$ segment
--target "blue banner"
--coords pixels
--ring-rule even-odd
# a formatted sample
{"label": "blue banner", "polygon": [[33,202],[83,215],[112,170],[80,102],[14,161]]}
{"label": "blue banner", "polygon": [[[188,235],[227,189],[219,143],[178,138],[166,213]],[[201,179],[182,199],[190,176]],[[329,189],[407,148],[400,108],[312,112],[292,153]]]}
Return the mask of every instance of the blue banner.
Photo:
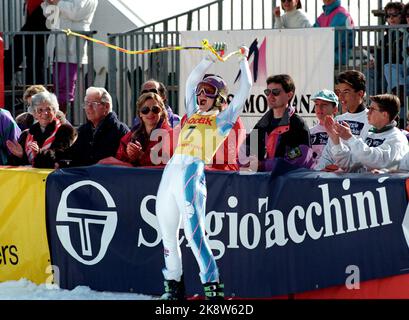
{"label": "blue banner", "polygon": [[[349,283],[351,279],[363,281],[409,272],[409,247],[404,230],[409,230],[409,213],[405,219],[407,203],[405,184],[407,175],[335,174],[298,169],[282,174],[258,173],[245,176],[234,172],[206,172],[208,191],[206,225],[210,245],[217,259],[227,296],[248,297],[264,297],[301,292]],[[158,295],[162,293],[163,249],[155,214],[155,199],[162,173],[162,169],[126,168],[96,165],[96,166],[58,170],[47,178],[47,222],[52,264],[57,267],[60,287],[70,289],[82,284],[103,291],[122,291]],[[198,274],[199,269],[181,230],[180,234],[186,287],[189,294],[203,294]]]}

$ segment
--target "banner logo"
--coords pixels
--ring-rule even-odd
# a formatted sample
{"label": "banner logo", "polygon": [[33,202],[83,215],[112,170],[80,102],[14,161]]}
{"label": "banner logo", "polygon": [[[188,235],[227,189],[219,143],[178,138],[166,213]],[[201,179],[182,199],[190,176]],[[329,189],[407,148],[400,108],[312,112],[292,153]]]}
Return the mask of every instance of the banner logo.
{"label": "banner logo", "polygon": [[[56,228],[59,239],[65,249],[73,258],[82,263],[88,265],[94,265],[101,261],[105,255],[116,230],[118,217],[117,216],[116,205],[111,195],[102,185],[90,180],[85,180],[73,184],[66,188],[62,193],[57,212],[56,222],[60,224]],[[86,187],[84,189],[94,188],[100,192],[106,203],[107,210],[92,210],[77,208],[70,208],[68,205],[68,196],[74,197],[75,191],[82,187]],[[100,242],[95,244],[95,238],[91,237],[91,227],[97,225],[102,228]],[[78,235],[80,240],[81,252],[80,255],[74,247],[71,235]],[[99,248],[99,252],[95,255],[93,248]]]}
{"label": "banner logo", "polygon": [[[277,201],[268,197],[258,197],[257,210],[243,214],[238,213],[240,197],[232,195],[228,199],[226,211],[211,211],[206,214],[205,223],[208,243],[211,249],[219,252],[214,254],[216,259],[222,258],[227,248],[232,249],[244,248],[250,250],[262,247],[268,249],[274,246],[283,247],[290,243],[300,244],[308,240],[317,240],[380,227],[393,224],[390,213],[387,189],[384,183],[389,177],[380,177],[376,184],[367,189],[356,192],[351,192],[351,179],[345,179],[340,183],[321,183],[313,191],[318,197],[313,200],[288,205],[281,209],[269,207],[269,203]],[[159,227],[154,212],[150,212],[147,205],[148,201],[153,200],[154,196],[146,196],[140,207],[141,216],[145,223],[157,231],[155,241],[147,241],[140,227],[139,232],[138,246],[153,247],[159,245]],[[403,223],[404,233],[409,247],[409,205]],[[216,238],[223,233],[223,228],[228,228],[227,235],[227,243]]]}
{"label": "banner logo", "polygon": [[[252,42],[249,48],[248,61],[249,59],[249,67],[253,77],[253,82],[256,83],[260,79],[264,87],[265,78],[267,78],[267,65],[266,52],[267,40],[265,36],[260,47],[257,38]],[[234,81],[235,84],[238,81],[240,77],[241,72],[240,70]]]}

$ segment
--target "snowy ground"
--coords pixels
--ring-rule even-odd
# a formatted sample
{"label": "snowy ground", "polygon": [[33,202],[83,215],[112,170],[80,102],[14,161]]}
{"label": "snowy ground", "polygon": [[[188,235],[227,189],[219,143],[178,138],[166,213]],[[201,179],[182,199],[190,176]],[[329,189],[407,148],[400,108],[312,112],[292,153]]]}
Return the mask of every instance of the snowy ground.
{"label": "snowy ground", "polygon": [[139,294],[125,293],[101,292],[91,290],[89,287],[79,286],[72,290],[65,290],[61,289],[56,285],[51,285],[47,284],[37,285],[26,279],[21,279],[18,281],[12,281],[0,282],[0,300],[155,300],[156,298],[151,296]]}

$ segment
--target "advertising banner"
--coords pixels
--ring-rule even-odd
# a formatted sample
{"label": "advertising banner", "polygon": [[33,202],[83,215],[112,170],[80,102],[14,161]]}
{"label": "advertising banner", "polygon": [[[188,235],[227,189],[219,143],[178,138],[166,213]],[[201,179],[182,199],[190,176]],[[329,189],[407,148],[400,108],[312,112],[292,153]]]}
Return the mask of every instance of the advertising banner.
{"label": "advertising banner", "polygon": [[50,256],[47,238],[46,228],[45,207],[45,195],[46,179],[51,170],[44,170],[29,168],[8,168],[6,169],[0,168],[0,281],[17,280],[21,278],[25,278],[35,283],[39,284],[52,281],[52,275],[50,267]]}
{"label": "advertising banner", "polygon": [[[263,92],[266,87],[266,80],[268,76],[280,74],[288,74],[294,79],[296,90],[292,104],[295,108],[297,113],[303,117],[311,127],[316,121],[312,103],[310,99],[311,95],[324,88],[333,90],[334,84],[334,30],[330,28],[309,28],[305,29],[246,30],[242,31],[189,31],[181,33],[181,46],[199,46],[202,39],[207,39],[211,45],[216,42],[225,42],[227,46],[226,54],[237,50],[242,45],[249,47],[249,63],[253,78],[253,85],[251,93],[240,115],[248,132],[257,121],[268,109],[267,100]],[[207,72],[217,74],[223,77],[227,82],[231,96],[239,87],[239,67],[236,55],[224,62],[217,61]],[[179,101],[184,101],[186,81],[190,73],[207,52],[193,54],[189,51],[181,51]],[[179,107],[184,108],[184,102]],[[185,113],[182,108],[180,114]]]}
{"label": "advertising banner", "polygon": [[[209,243],[217,259],[227,296],[248,297],[264,297],[309,291],[357,281],[362,281],[409,273],[409,218],[405,186],[405,175],[366,175],[323,173],[297,169],[284,174],[266,173],[243,175],[233,172],[206,172],[208,190],[206,224]],[[162,269],[164,265],[162,244],[155,213],[155,199],[162,172],[160,169],[126,168],[99,166],[59,170],[51,174],[47,180],[47,218],[53,265],[58,266],[60,287],[71,289],[78,285],[86,285],[97,290],[137,292],[147,294],[160,294],[163,289]],[[188,294],[202,293],[198,266],[181,230],[180,236],[186,285]]]}

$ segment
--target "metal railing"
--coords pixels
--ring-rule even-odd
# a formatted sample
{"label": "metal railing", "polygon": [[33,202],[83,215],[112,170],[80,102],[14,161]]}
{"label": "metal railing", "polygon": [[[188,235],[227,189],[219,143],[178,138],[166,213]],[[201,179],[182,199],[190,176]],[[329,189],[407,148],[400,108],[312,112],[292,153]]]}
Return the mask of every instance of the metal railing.
{"label": "metal railing", "polygon": [[[57,38],[62,37],[68,37],[63,31],[51,31],[49,32],[5,32],[3,37],[9,41],[9,48],[5,52],[5,107],[15,116],[24,111],[24,105],[22,99],[23,94],[27,87],[34,84],[42,84],[58,95],[68,97],[68,89],[62,92],[54,78],[58,76],[58,71],[53,71],[53,59],[50,59],[47,54],[47,38],[52,35]],[[81,50],[85,40],[76,36],[75,41],[75,56],[74,60],[77,65],[77,75],[75,95],[74,99],[67,108],[67,118],[72,124],[77,125],[85,121],[82,105],[86,88],[94,83],[94,49],[93,42],[89,41],[87,47],[88,65],[81,65]],[[67,40],[65,41],[66,47],[61,49],[65,52],[65,61],[69,61],[68,56],[69,52]],[[97,32],[93,31],[86,32],[79,31],[78,32],[91,37]],[[66,72],[68,75],[68,68],[63,68],[61,72]],[[67,82],[69,77],[66,76]]]}
{"label": "metal railing", "polygon": [[343,33],[348,32],[353,34],[354,43],[354,47],[341,46],[341,37],[338,37],[339,56],[348,57],[337,65],[335,71],[335,76],[340,72],[350,69],[359,70],[366,75],[367,97],[378,94],[385,93],[392,93],[396,95],[400,98],[402,106],[400,116],[402,126],[406,127],[407,123],[409,102],[408,100],[409,92],[409,59],[408,55],[409,45],[409,32],[408,25],[401,25],[399,26],[381,26],[357,27],[350,30],[343,28],[336,28],[336,33]]}
{"label": "metal railing", "polygon": [[[203,6],[164,20],[121,34],[110,34],[109,43],[132,50],[169,46],[176,46],[180,44],[180,31],[191,30],[215,30],[272,29],[273,23],[272,7],[281,2],[274,0],[217,0]],[[150,78],[154,78],[164,83],[169,90],[169,103],[177,113],[179,104],[178,97],[179,73],[180,61],[178,52],[165,52],[147,55],[127,55],[110,49],[109,60],[108,88],[113,97],[114,109],[122,120],[130,124],[135,112],[135,106],[141,84]],[[385,69],[378,61],[384,61],[385,33],[398,33],[398,27],[377,26],[365,27],[361,26],[350,29],[340,28],[335,29],[339,39],[344,35],[352,34],[353,43],[343,48],[339,44],[338,55],[345,58],[336,67],[335,73],[348,69],[356,68],[366,74],[368,79],[368,94],[388,92]],[[26,59],[20,64],[11,62],[12,68],[19,68],[14,74],[11,84],[7,89],[8,107],[16,114],[22,94],[22,90],[37,79],[38,74],[42,74],[46,85],[52,86],[52,70],[50,61],[46,60],[40,72]],[[79,77],[73,110],[75,114],[70,117],[74,124],[82,123],[84,119],[81,104],[86,87],[93,83],[93,68],[93,45],[89,43],[88,49],[89,67],[79,67]],[[383,0],[343,0],[342,4],[347,8],[355,7],[353,18],[358,25],[366,19],[372,23],[378,19],[371,11],[382,7],[388,2]],[[302,0],[303,8],[314,19],[321,11],[322,0]],[[5,32],[5,38],[28,35],[40,37],[50,33],[39,32],[29,33]],[[406,97],[408,92],[405,86],[398,86],[396,94]],[[394,51],[402,53],[403,44],[397,43]],[[402,76],[406,81],[407,71],[404,67]],[[369,64],[370,56],[375,60],[375,65]],[[403,30],[405,44],[408,31]],[[23,56],[27,56],[23,47],[22,52]],[[39,50],[31,49],[35,55]],[[389,53],[391,65],[394,64]],[[407,110],[407,98],[404,102]],[[34,81],[27,81],[33,76]],[[402,114],[405,120],[407,114]],[[7,0],[0,0],[2,4]],[[393,70],[390,66],[389,73]],[[391,44],[388,50],[392,50]]]}
{"label": "metal railing", "polygon": [[[264,29],[273,29],[275,17],[272,12],[274,7],[282,5],[280,0],[217,0],[175,16],[157,21],[131,31],[132,32],[158,32],[181,31],[218,30],[241,30]],[[382,10],[389,0],[341,0],[341,4],[349,11],[353,19],[355,26],[359,26],[380,25],[385,23]],[[317,18],[322,12],[323,0],[301,0],[302,8],[313,25]]]}
{"label": "metal railing", "polygon": [[[0,0],[0,32],[6,32],[19,31],[21,28],[24,22],[25,11],[24,0]],[[7,42],[6,45],[7,48]]]}
{"label": "metal railing", "polygon": [[[109,91],[112,95],[114,104],[113,108],[120,118],[130,125],[135,113],[136,100],[140,94],[140,88],[143,82],[152,78],[165,84],[168,91],[168,104],[173,107],[174,111],[178,112],[178,94],[179,72],[180,61],[178,52],[172,51],[146,55],[129,55],[116,51],[111,51],[109,55]],[[180,34],[176,32],[135,32],[137,33],[115,34],[109,36],[109,43],[115,45],[132,50],[140,50],[148,48],[154,48],[172,46],[178,46],[180,43]]]}
{"label": "metal railing", "polygon": [[[403,67],[400,75],[391,72],[396,69],[400,61],[408,61],[406,49],[409,37],[407,29],[403,26],[383,26],[344,28],[336,28],[338,44],[336,53],[339,59],[336,65],[334,75],[346,70],[356,69],[364,73],[367,79],[367,96],[389,92],[400,96],[405,107],[401,109],[401,117],[406,125],[408,103],[409,87],[402,83],[395,89],[388,87],[388,83],[409,80],[408,70]],[[110,51],[109,72],[109,90],[116,102],[115,109],[122,120],[129,124],[135,113],[136,100],[139,95],[141,84],[150,78],[154,78],[164,83],[169,89],[169,103],[173,108],[178,113],[179,70],[180,64],[179,51],[166,52],[150,55],[128,55],[115,51]],[[141,50],[150,48],[179,45],[181,41],[179,32],[129,32],[125,34],[109,35],[110,43],[116,45],[133,50]],[[352,42],[342,42],[343,37],[348,37]],[[402,41],[393,41],[399,37]],[[389,62],[389,69],[384,66]]]}
{"label": "metal railing", "polygon": [[[274,27],[274,17],[272,13],[272,8],[281,5],[280,0],[217,0],[180,14],[155,22],[131,31],[133,32],[140,31],[153,32],[164,31],[211,30],[233,30],[256,29],[269,29]],[[380,25],[385,23],[381,12],[383,8],[390,0],[341,0],[341,4],[350,12],[356,26]],[[24,21],[25,10],[24,7],[24,0],[0,0],[0,32],[13,31],[19,31]],[[317,16],[321,14],[323,4],[322,0],[301,0],[302,8],[306,13],[312,24],[316,20]],[[400,2],[405,2],[402,0],[397,0]]]}

